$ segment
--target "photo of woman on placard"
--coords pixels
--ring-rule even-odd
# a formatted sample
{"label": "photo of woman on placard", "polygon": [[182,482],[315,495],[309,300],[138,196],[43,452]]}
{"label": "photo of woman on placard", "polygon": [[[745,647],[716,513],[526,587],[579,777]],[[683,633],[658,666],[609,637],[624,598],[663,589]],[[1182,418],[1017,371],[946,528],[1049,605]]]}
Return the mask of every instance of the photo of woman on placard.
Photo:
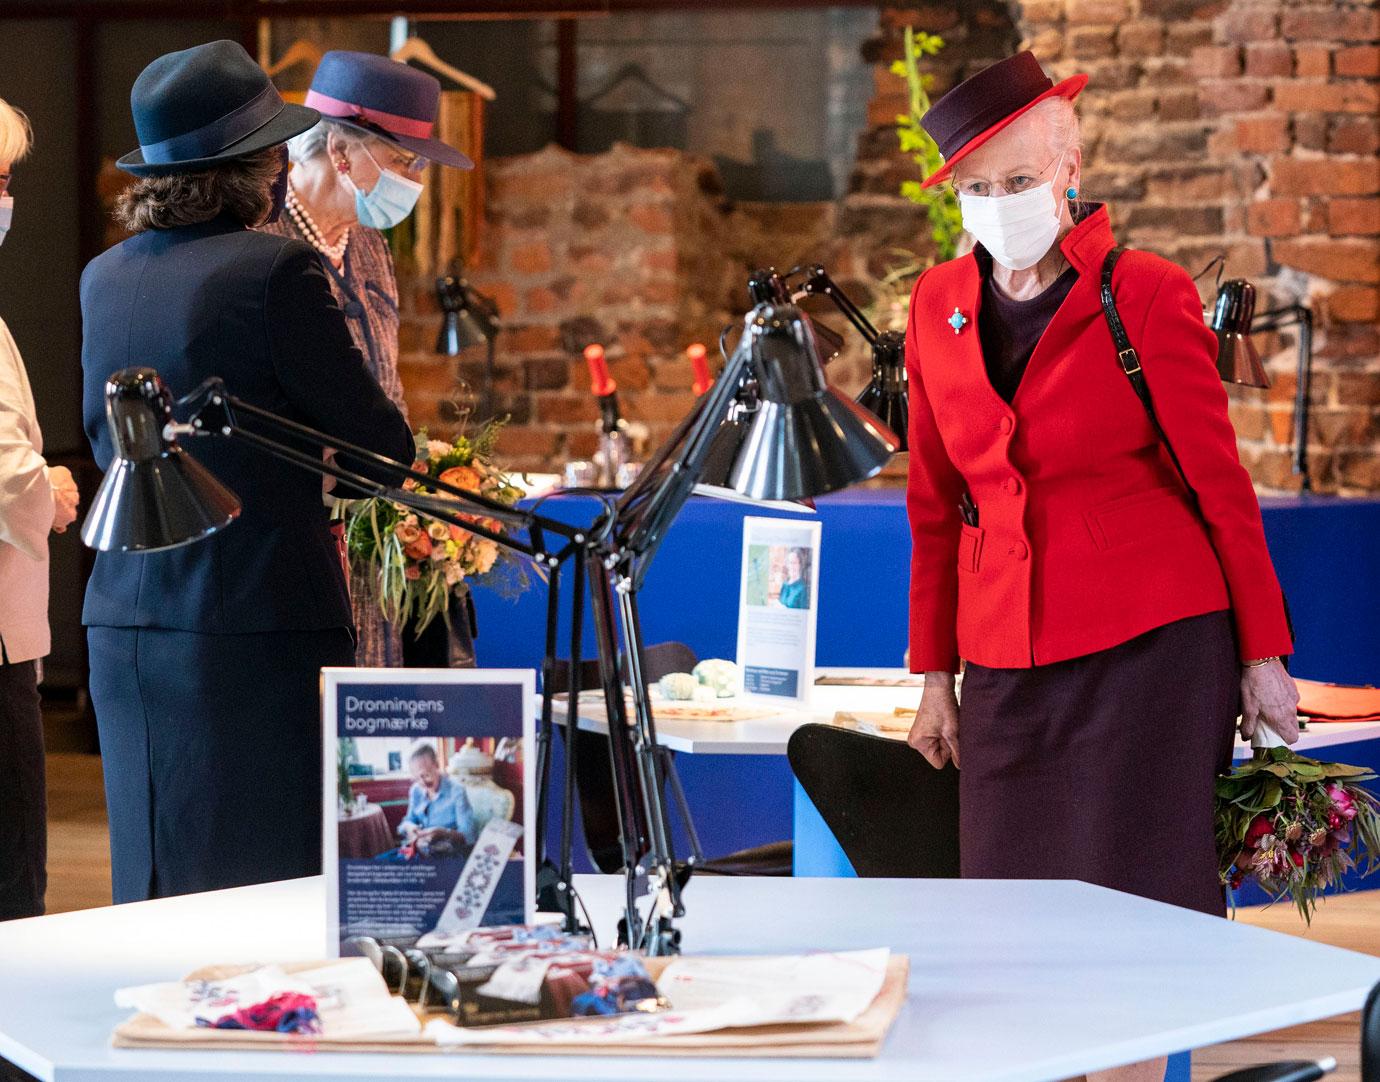
{"label": "photo of woman on placard", "polygon": [[810,605],[810,586],[809,577],[810,553],[807,548],[793,547],[785,550],[782,560],[784,567],[784,578],[778,591],[778,603],[784,607],[794,609],[808,609]]}

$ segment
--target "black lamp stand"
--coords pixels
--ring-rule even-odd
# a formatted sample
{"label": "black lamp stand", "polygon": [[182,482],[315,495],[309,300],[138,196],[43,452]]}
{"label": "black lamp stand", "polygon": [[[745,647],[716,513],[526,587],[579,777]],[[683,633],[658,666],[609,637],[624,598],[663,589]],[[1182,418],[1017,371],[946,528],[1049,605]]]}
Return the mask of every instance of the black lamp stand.
{"label": "black lamp stand", "polygon": [[[667,753],[658,743],[645,673],[637,596],[650,562],[670,525],[694,489],[719,423],[728,415],[737,386],[749,367],[749,350],[741,345],[715,383],[630,488],[614,501],[603,495],[604,509],[589,527],[577,527],[529,510],[514,509],[446,483],[237,398],[218,380],[210,380],[180,403],[192,409],[187,423],[170,425],[169,436],[230,438],[253,445],[273,456],[484,537],[545,567],[550,580],[543,675],[543,694],[536,752],[538,786],[537,849],[543,864],[542,891],[547,907],[563,913],[568,929],[577,927],[573,889],[574,760],[579,706],[584,594],[588,586],[596,635],[600,677],[608,719],[610,755],[627,886],[626,908],[619,928],[628,945],[655,954],[676,952],[680,939],[672,921],[683,914],[682,890],[702,855],[686,801]],[[557,863],[549,862],[544,828],[552,751],[561,575],[568,564],[572,579],[572,606],[561,839]],[[685,861],[676,860],[665,793],[669,787],[686,826],[693,850]],[[506,529],[492,530],[472,520],[476,513],[498,520]],[[403,488],[407,480],[423,483],[436,494]],[[630,715],[623,691],[625,683],[631,686],[633,703]],[[327,448],[337,452],[332,461],[320,456]],[[651,900],[645,915],[639,909],[639,900]]]}
{"label": "black lamp stand", "polygon": [[1309,307],[1297,303],[1267,311],[1255,317],[1251,326],[1252,331],[1273,331],[1288,326],[1297,325],[1297,373],[1294,409],[1294,443],[1292,472],[1300,477],[1300,490],[1305,493],[1313,491],[1308,466],[1308,432],[1311,403],[1311,387],[1313,314]]}

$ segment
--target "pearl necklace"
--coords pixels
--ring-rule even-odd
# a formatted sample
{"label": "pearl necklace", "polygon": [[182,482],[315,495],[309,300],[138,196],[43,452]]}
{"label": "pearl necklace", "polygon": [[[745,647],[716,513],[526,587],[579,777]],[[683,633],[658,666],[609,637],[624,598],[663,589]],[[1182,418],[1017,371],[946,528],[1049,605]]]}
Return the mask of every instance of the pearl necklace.
{"label": "pearl necklace", "polygon": [[299,199],[290,185],[286,195],[285,205],[293,222],[306,241],[335,264],[341,264],[350,239],[348,228],[339,242],[334,245],[327,244],[323,233]]}

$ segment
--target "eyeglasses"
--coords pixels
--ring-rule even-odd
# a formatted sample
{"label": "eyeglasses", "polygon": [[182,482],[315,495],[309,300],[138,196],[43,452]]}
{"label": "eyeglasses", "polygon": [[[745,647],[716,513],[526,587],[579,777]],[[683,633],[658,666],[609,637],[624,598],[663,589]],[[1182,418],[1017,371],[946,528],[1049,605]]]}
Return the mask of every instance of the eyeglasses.
{"label": "eyeglasses", "polygon": [[419,155],[403,150],[392,144],[386,144],[386,150],[388,167],[414,177],[423,173],[429,163],[427,159]]}
{"label": "eyeglasses", "polygon": [[1064,157],[1062,153],[1053,157],[1036,172],[1023,171],[1013,172],[1000,181],[989,181],[982,178],[972,177],[956,178],[951,181],[951,186],[955,194],[976,197],[985,197],[993,194],[993,189],[999,189],[1007,195],[1018,194],[1035,187],[1041,183],[1045,173],[1054,163]]}

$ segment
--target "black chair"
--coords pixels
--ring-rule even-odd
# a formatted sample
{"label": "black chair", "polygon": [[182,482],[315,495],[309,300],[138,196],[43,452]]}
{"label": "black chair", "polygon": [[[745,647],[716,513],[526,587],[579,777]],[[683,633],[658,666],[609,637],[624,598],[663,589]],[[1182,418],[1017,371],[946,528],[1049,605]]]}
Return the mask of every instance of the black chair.
{"label": "black chair", "polygon": [[955,878],[959,876],[958,771],[951,765],[936,771],[919,753],[901,741],[825,724],[807,724],[795,731],[788,743],[787,753],[792,771],[839,843],[860,877],[913,878]]}
{"label": "black chair", "polygon": [[[600,871],[611,875],[624,870],[608,741],[604,735],[581,730],[576,732],[575,777],[581,821],[590,859]],[[791,876],[794,848],[789,840],[739,851],[722,857],[705,860],[696,866],[696,874],[747,876]],[[692,649],[680,642],[665,642],[644,647],[642,660],[649,684],[672,672],[690,672],[698,661]],[[597,659],[580,663],[580,686],[587,691],[602,686]],[[556,693],[565,692],[569,684],[569,662],[557,661],[551,682]],[[564,739],[566,730],[558,725]]]}

